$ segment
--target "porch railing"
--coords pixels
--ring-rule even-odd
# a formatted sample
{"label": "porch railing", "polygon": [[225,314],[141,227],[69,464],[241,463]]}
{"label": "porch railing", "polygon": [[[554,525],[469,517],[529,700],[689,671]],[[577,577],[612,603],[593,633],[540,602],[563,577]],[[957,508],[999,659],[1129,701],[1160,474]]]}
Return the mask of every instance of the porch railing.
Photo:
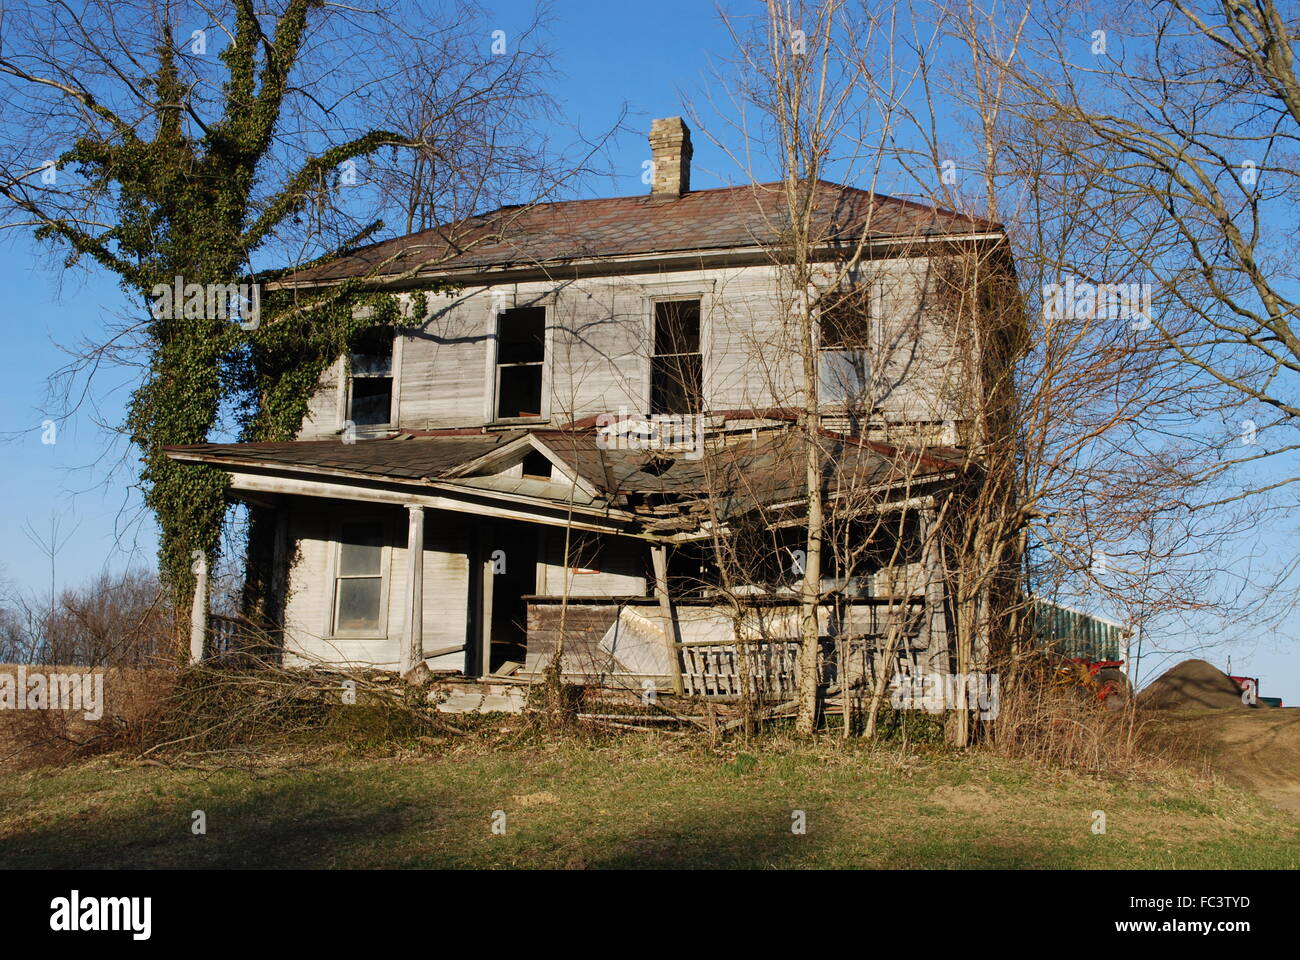
{"label": "porch railing", "polygon": [[[734,643],[724,641],[683,644],[681,648],[683,692],[688,696],[735,697],[742,694],[747,678],[751,697],[763,700],[784,700],[796,697],[802,672],[800,657],[801,640],[795,638],[750,641],[742,644],[748,668],[746,677],[745,664]],[[821,638],[818,660],[818,683],[824,685],[835,683],[844,676],[852,683],[875,676],[877,656],[882,653],[887,641],[886,636],[860,636],[842,640]]]}

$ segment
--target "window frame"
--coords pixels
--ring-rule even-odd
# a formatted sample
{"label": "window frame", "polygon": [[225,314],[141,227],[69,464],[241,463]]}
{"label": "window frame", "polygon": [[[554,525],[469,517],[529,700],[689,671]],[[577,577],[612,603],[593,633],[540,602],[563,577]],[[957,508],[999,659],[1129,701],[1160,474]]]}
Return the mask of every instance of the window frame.
{"label": "window frame", "polygon": [[[647,309],[648,361],[646,365],[645,409],[646,415],[679,416],[702,415],[708,408],[706,385],[708,330],[705,292],[694,287],[677,292],[665,292],[648,297]],[[654,411],[654,386],[656,362],[660,356],[667,357],[695,356],[699,358],[699,410],[682,412]],[[699,317],[698,342],[696,351],[684,353],[661,354],[657,352],[658,313],[660,303],[693,302],[698,303]]]}
{"label": "window frame", "polygon": [[[870,394],[874,385],[874,374],[881,337],[879,327],[881,317],[879,284],[871,279],[862,279],[850,285],[848,292],[842,288],[827,287],[818,291],[814,332],[817,361],[818,392],[817,403],[820,411],[841,412],[851,410],[856,404],[849,398],[840,396],[834,399],[827,399],[822,388],[825,381],[824,358],[827,353],[866,355],[866,368],[864,389]],[[862,296],[868,311],[863,332],[863,344],[858,347],[828,346],[823,343],[823,326],[820,302],[823,297],[851,294],[853,288],[863,289]],[[874,412],[879,407],[876,396],[868,396],[869,403],[863,406],[863,412]]]}
{"label": "window frame", "polygon": [[388,421],[378,424],[356,424],[352,417],[353,379],[381,379],[382,375],[368,374],[354,374],[352,367],[352,352],[347,350],[339,359],[340,370],[339,413],[340,431],[351,422],[357,436],[363,437],[383,435],[392,431],[399,422],[401,370],[403,346],[406,337],[401,329],[396,327],[381,327],[377,329],[392,329],[392,348],[388,378],[391,382]]}
{"label": "window frame", "polygon": [[[390,519],[377,512],[365,511],[342,517],[336,517],[331,525],[329,564],[330,597],[326,610],[327,622],[326,637],[339,640],[383,640],[388,638],[388,616],[391,597],[393,524]],[[379,620],[374,630],[344,631],[339,626],[340,579],[374,579],[373,575],[343,577],[342,572],[342,556],[344,527],[356,523],[372,523],[378,528],[380,543],[379,578],[380,584]]]}
{"label": "window frame", "polygon": [[[548,422],[551,416],[550,401],[553,346],[553,321],[554,297],[546,296],[520,303],[516,298],[492,298],[488,312],[488,353],[487,357],[488,387],[485,391],[485,422],[489,424],[535,424]],[[537,309],[542,311],[542,360],[503,364],[499,362],[500,349],[500,316],[515,309]],[[516,417],[500,417],[501,368],[507,367],[538,366],[540,370],[539,412],[536,416]]]}

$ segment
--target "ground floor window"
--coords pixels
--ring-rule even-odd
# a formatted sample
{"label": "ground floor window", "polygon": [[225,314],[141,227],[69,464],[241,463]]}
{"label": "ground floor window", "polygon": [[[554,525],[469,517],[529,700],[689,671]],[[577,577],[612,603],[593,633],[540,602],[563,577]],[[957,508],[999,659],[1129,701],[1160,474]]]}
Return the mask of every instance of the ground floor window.
{"label": "ground floor window", "polygon": [[351,520],[340,524],[339,550],[334,595],[334,634],[376,636],[380,630],[384,596],[383,557],[383,523],[378,520]]}

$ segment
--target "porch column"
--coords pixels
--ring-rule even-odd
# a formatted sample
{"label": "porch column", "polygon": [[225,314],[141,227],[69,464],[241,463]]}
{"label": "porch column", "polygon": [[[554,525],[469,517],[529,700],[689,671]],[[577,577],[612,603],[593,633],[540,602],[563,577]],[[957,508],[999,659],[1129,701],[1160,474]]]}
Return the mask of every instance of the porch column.
{"label": "porch column", "polygon": [[[921,639],[925,642],[928,667],[931,672],[948,673],[952,668],[950,661],[950,640],[947,629],[946,600],[948,585],[939,543],[938,516],[936,508],[929,506],[921,511],[921,533],[923,541],[924,612],[921,627]],[[958,664],[958,671],[964,669]]]}
{"label": "porch column", "polygon": [[190,648],[189,663],[196,664],[203,660],[205,652],[208,617],[208,566],[206,554],[201,551],[196,551],[197,555],[191,568],[195,576],[195,583],[191,614]]}
{"label": "porch column", "polygon": [[658,597],[670,666],[674,693],[681,696],[684,692],[677,623],[668,589],[666,545],[653,543],[650,546],[655,584],[655,592]]}
{"label": "porch column", "polygon": [[423,591],[424,509],[422,505],[408,504],[407,577],[407,591],[408,601],[400,671],[404,674],[423,661]]}

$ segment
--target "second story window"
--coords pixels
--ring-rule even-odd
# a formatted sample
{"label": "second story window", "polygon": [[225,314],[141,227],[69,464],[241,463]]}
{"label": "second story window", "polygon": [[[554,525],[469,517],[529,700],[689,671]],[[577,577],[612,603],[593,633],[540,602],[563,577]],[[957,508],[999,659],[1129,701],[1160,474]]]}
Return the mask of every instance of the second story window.
{"label": "second story window", "polygon": [[545,307],[527,307],[504,310],[497,314],[497,342],[495,419],[537,418],[542,416],[543,371],[545,363]]}
{"label": "second story window", "polygon": [[821,403],[859,407],[869,406],[871,381],[870,360],[871,336],[870,289],[864,285],[843,291],[830,291],[821,297],[818,304],[819,338],[819,374],[818,395]]}
{"label": "second story window", "polygon": [[658,301],[655,305],[654,351],[651,372],[651,414],[692,414],[702,412],[702,365],[700,345],[701,303],[699,299],[684,300]]}
{"label": "second story window", "polygon": [[376,327],[365,332],[356,343],[350,359],[348,407],[348,419],[358,426],[386,425],[392,422],[394,330],[389,327]]}

